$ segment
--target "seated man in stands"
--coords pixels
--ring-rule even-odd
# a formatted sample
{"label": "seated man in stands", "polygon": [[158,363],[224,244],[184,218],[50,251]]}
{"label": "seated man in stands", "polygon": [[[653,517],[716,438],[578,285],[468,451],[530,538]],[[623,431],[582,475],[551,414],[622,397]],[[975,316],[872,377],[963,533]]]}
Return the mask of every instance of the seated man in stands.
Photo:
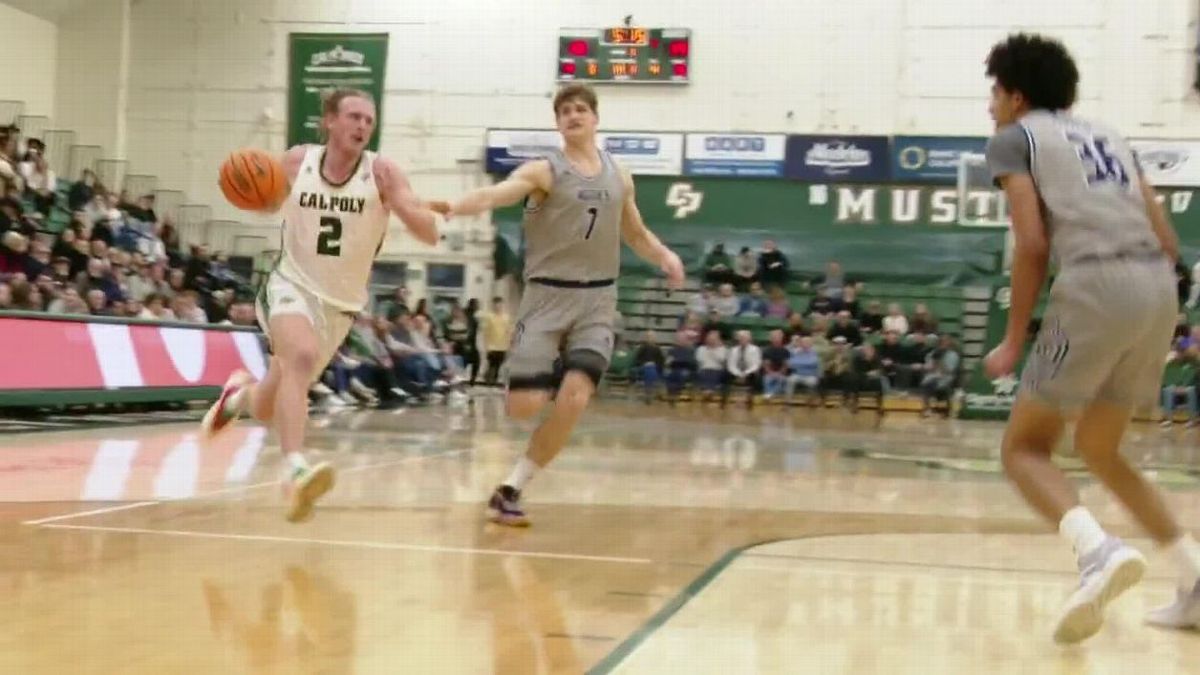
{"label": "seated man in stands", "polygon": [[846,277],[838,261],[830,261],[827,266],[826,272],[811,280],[811,286],[819,291],[824,289],[828,297],[841,300],[845,287],[852,286],[861,291],[861,283]]}
{"label": "seated man in stands", "polygon": [[767,285],[786,286],[789,276],[789,264],[787,258],[777,247],[775,242],[771,240],[764,241],[763,251],[759,257],[759,277],[761,282]]}
{"label": "seated man in stands", "polygon": [[811,331],[805,321],[803,315],[798,312],[792,311],[787,318],[787,324],[785,328],[785,332],[790,342],[795,336],[805,337],[811,335]]}
{"label": "seated man in stands", "polygon": [[902,343],[902,359],[898,368],[897,387],[908,389],[916,387],[922,382],[926,373],[926,359],[933,350],[936,338],[929,340],[925,334],[917,333],[908,336]]}
{"label": "seated man in stands", "polygon": [[854,321],[849,311],[843,310],[838,312],[834,326],[830,328],[828,335],[831,339],[839,337],[845,338],[850,345],[855,346],[861,345],[863,341],[863,336],[857,325]]}
{"label": "seated man in stands", "polygon": [[860,306],[857,297],[857,289],[853,286],[847,286],[843,288],[842,297],[834,301],[837,312],[848,312],[852,319],[857,321],[861,312]]}
{"label": "seated man in stands", "polygon": [[724,284],[720,286],[718,297],[712,299],[710,303],[711,310],[723,318],[732,318],[738,314],[740,307],[740,302],[731,284]]}
{"label": "seated man in stands", "polygon": [[1185,349],[1173,349],[1164,367],[1162,383],[1162,426],[1166,428],[1173,425],[1176,406],[1180,400],[1185,402],[1188,415],[1188,427],[1195,426],[1200,418],[1200,403],[1197,396],[1197,369],[1200,365],[1200,345],[1193,344]]}
{"label": "seated man in stands", "polygon": [[759,391],[760,386],[762,363],[762,353],[759,347],[753,343],[750,331],[741,330],[736,333],[737,344],[729,350],[727,363],[728,377],[725,388],[722,394],[722,407],[726,404],[733,385],[741,385],[747,387],[747,407],[753,406],[755,392]]}
{"label": "seated man in stands", "polygon": [[6,279],[18,274],[25,275],[28,264],[28,255],[29,239],[17,232],[9,230],[0,237],[0,279]]}
{"label": "seated man in stands", "polygon": [[694,377],[699,368],[694,338],[690,332],[681,330],[677,333],[676,342],[668,352],[666,360],[666,371],[665,375],[668,401],[674,404],[681,392]]}
{"label": "seated man in stands", "polygon": [[866,310],[859,316],[859,324],[860,328],[864,334],[871,334],[883,332],[884,313],[883,315],[882,304],[878,301],[871,301],[868,305]]}
{"label": "seated man in stands", "polygon": [[725,250],[723,243],[718,243],[705,258],[703,264],[704,273],[703,278],[705,283],[712,284],[734,283],[736,280],[733,271],[733,261]]}
{"label": "seated man in stands", "polygon": [[643,386],[645,403],[650,403],[660,383],[666,362],[665,356],[661,348],[657,343],[656,335],[653,331],[647,330],[644,335],[643,341],[638,347],[634,357],[634,377],[639,380]]}
{"label": "seated man in stands", "polygon": [[913,332],[922,332],[927,334],[936,333],[938,325],[937,320],[929,311],[927,307],[924,303],[916,303],[913,313],[909,320],[909,330]]}
{"label": "seated man in stands", "polygon": [[885,413],[884,400],[890,388],[882,360],[872,344],[868,343],[861,346],[855,353],[853,365],[855,385],[850,407],[853,412],[857,413],[859,399],[862,393],[873,395],[877,400],[877,415],[882,418]]}
{"label": "seated man in stands", "polygon": [[110,316],[111,312],[108,305],[108,299],[103,290],[97,289],[92,289],[87,291],[85,296],[89,314],[96,316]]}
{"label": "seated man in stands", "polygon": [[707,316],[711,309],[712,291],[706,287],[690,298],[686,306],[686,311],[702,317]]}
{"label": "seated man in stands", "polygon": [[698,368],[696,377],[698,386],[705,396],[717,391],[724,391],[725,382],[727,378],[727,370],[728,350],[722,340],[720,332],[716,330],[712,330],[705,333],[705,343],[696,350],[696,357]]}
{"label": "seated man in stands", "polygon": [[845,337],[838,336],[831,340],[832,345],[822,365],[822,377],[818,391],[822,407],[824,407],[826,397],[830,391],[837,391],[843,393],[843,405],[847,404],[854,389],[855,385],[853,365],[853,357],[849,343]]}
{"label": "seated man in stands", "polygon": [[901,343],[899,335],[891,330],[884,333],[882,344],[877,347],[884,374],[888,378],[890,386],[897,387],[900,368],[905,358],[905,346]]}
{"label": "seated man in stands", "polygon": [[957,382],[961,360],[952,336],[942,335],[936,348],[926,358],[925,375],[921,383],[923,409],[922,416],[928,416],[931,412],[931,401],[936,399],[947,403],[945,416],[949,417],[950,412],[949,399]]}
{"label": "seated man in stands", "polygon": [[759,279],[759,268],[758,261],[749,247],[743,247],[734,262],[734,282],[739,290],[745,290],[749,288],[750,284]]}
{"label": "seated man in stands", "polygon": [[762,377],[764,398],[768,400],[774,399],[783,393],[788,371],[788,361],[791,355],[784,343],[784,334],[782,330],[772,330],[769,336],[769,345],[762,352]]}
{"label": "seated man in stands", "polygon": [[749,294],[742,296],[739,301],[738,316],[758,317],[760,318],[766,315],[768,303],[761,283],[756,282],[751,285]]}
{"label": "seated man in stands", "polygon": [[791,338],[791,343],[789,347],[789,358],[787,364],[789,373],[786,384],[787,403],[791,403],[797,388],[801,388],[810,394],[814,394],[818,391],[822,375],[820,358],[814,348],[812,338],[796,335]]}
{"label": "seated man in stands", "polygon": [[827,289],[822,288],[817,290],[816,294],[810,301],[805,314],[812,317],[827,317],[835,313],[836,309],[836,302],[830,295]]}

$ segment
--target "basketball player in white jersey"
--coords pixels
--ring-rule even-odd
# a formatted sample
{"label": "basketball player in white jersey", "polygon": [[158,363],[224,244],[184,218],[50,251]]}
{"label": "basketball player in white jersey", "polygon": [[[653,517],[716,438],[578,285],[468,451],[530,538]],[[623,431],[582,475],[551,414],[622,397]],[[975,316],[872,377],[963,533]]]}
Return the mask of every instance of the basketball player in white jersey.
{"label": "basketball player in white jersey", "polygon": [[[548,464],[561,451],[598,385],[612,355],[621,240],[642,258],[664,272],[671,288],[681,288],[685,275],[680,259],[647,229],[636,205],[633,181],[629,173],[617,165],[610,154],[596,147],[597,100],[593,89],[575,83],[560,89],[552,104],[565,148],[551,152],[546,158],[525,163],[500,183],[468,193],[450,207],[449,215],[472,215],[525,200],[526,284],[507,361],[509,374],[507,402],[508,415],[523,420],[539,414],[557,388],[552,410],[533,433],[527,451],[489,500],[488,511],[493,523],[522,527],[530,524],[519,503],[520,493],[536,471]],[[561,363],[561,385],[556,372],[556,361]]]}
{"label": "basketball player in white jersey", "polygon": [[395,162],[365,149],[375,127],[375,105],[369,94],[356,90],[335,90],[324,101],[323,122],[327,143],[289,148],[281,160],[291,188],[279,209],[283,218],[282,254],[260,290],[257,305],[258,320],[270,339],[273,354],[265,380],[254,382],[247,372],[234,373],[202,422],[202,431],[209,438],[246,411],[259,421],[275,425],[287,463],[284,486],[289,500],[287,519],[296,523],[309,517],[313,503],[333,486],[334,470],[327,462],[309,466],[303,453],[308,411],[307,393],[344,339],[368,299],[369,272],[386,236],[390,213],[398,216],[418,240],[434,246],[438,238],[435,213],[414,194],[407,178]]}
{"label": "basketball player in white jersey", "polygon": [[1022,373],[1021,385],[1002,445],[1004,471],[1031,506],[1056,527],[1074,549],[1082,579],[1057,621],[1053,638],[1060,643],[1080,642],[1100,630],[1106,603],[1140,580],[1147,563],[1140,552],[1108,534],[1081,503],[1077,490],[1050,458],[1068,419],[1077,419],[1073,444],[1092,472],[1126,507],[1142,527],[1173,559],[1180,575],[1176,603],[1151,613],[1147,621],[1164,627],[1200,627],[1200,546],[1175,520],[1159,491],[1120,455],[1119,446],[1134,407],[1156,398],[1164,360],[1172,339],[1177,303],[1173,265],[1178,256],[1178,240],[1126,141],[1114,131],[1068,113],[1076,97],[1078,70],[1061,42],[1019,33],[994,46],[987,60],[987,75],[994,78],[990,109],[998,129],[986,148],[989,167],[1008,199],[1015,241],[1010,308],[1005,339],[985,359],[985,368],[992,378],[1011,373],[1019,360],[1032,313],[1051,261],[1059,268],[1037,339]]}

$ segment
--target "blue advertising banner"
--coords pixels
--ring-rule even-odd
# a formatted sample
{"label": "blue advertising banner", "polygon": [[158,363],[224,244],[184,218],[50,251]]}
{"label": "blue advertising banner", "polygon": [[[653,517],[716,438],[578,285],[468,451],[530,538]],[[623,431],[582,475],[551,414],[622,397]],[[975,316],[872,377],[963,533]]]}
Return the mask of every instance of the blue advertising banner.
{"label": "blue advertising banner", "polygon": [[788,178],[810,182],[850,181],[885,182],[890,179],[890,136],[864,136],[794,135],[787,138],[786,159],[786,174]]}
{"label": "blue advertising banner", "polygon": [[904,183],[929,183],[956,184],[961,154],[983,154],[988,140],[984,137],[900,136],[895,136],[892,147],[892,180]]}
{"label": "blue advertising banner", "polygon": [[782,134],[737,134],[689,133],[686,137],[684,159],[684,175],[696,176],[765,177],[782,177],[784,172],[786,137]]}

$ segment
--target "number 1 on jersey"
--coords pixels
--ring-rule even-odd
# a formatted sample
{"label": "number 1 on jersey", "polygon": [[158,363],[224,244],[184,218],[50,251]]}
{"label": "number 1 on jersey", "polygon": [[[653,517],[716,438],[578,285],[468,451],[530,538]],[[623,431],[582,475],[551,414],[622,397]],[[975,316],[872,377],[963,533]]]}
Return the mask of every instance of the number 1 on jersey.
{"label": "number 1 on jersey", "polygon": [[598,207],[588,207],[587,212],[590,216],[590,222],[585,235],[585,240],[589,239],[594,229],[598,215]]}

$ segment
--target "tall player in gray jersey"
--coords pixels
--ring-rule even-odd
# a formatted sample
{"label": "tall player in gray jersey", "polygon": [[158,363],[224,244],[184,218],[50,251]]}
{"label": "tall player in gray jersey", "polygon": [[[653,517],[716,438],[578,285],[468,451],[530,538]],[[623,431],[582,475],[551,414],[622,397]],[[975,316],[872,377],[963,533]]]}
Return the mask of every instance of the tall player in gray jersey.
{"label": "tall player in gray jersey", "polygon": [[1079,642],[1100,630],[1105,604],[1141,579],[1147,562],[1140,553],[1107,533],[1081,503],[1076,488],[1050,459],[1069,419],[1078,419],[1073,444],[1092,472],[1122,502],[1156,542],[1176,561],[1180,582],[1176,603],[1150,613],[1149,623],[1174,627],[1196,627],[1200,622],[1200,547],[1175,521],[1158,490],[1121,456],[1118,449],[1133,407],[1154,400],[1173,329],[1177,301],[1172,265],[1178,254],[1178,241],[1126,142],[1112,130],[1069,114],[1079,80],[1075,63],[1059,41],[1019,33],[994,46],[987,60],[987,75],[994,78],[990,108],[998,129],[986,148],[989,167],[1009,200],[1015,246],[1011,284],[1012,298],[1005,340],[986,357],[985,368],[992,378],[1011,373],[1019,360],[1032,313],[1051,261],[1058,269],[1038,337],[1022,374],[1021,385],[1003,442],[1002,457],[1006,474],[1034,509],[1054,524],[1075,550],[1082,580],[1055,625],[1054,639],[1061,643]]}
{"label": "tall player in gray jersey", "polygon": [[[469,193],[451,206],[449,214],[471,215],[525,200],[526,283],[508,356],[508,414],[523,420],[539,414],[557,386],[553,409],[533,433],[527,451],[489,500],[489,518],[497,523],[521,527],[530,524],[520,505],[520,493],[536,472],[560,453],[607,367],[612,354],[621,240],[666,274],[670,287],[679,288],[685,274],[680,260],[647,229],[635,203],[633,179],[605,152],[596,148],[598,108],[594,91],[578,83],[561,88],[553,102],[558,129],[564,141],[564,149],[523,165],[498,184]],[[561,357],[563,376],[559,386],[555,372],[555,361]]]}

